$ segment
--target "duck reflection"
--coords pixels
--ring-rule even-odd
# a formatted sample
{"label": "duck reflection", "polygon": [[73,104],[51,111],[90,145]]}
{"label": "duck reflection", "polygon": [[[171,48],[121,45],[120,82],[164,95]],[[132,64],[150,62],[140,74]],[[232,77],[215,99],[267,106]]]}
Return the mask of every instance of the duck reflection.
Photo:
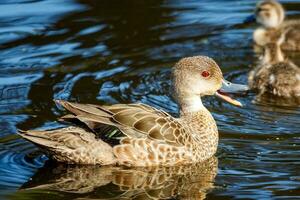
{"label": "duck reflection", "polygon": [[214,187],[214,180],[217,173],[218,165],[217,157],[213,157],[205,162],[187,166],[165,167],[137,168],[116,167],[82,166],[76,166],[56,164],[48,164],[34,175],[30,181],[24,184],[19,192],[29,195],[32,193],[46,193],[52,191],[58,191],[63,193],[70,198],[74,194],[81,199],[167,199],[171,198],[188,199],[204,199],[208,191]]}

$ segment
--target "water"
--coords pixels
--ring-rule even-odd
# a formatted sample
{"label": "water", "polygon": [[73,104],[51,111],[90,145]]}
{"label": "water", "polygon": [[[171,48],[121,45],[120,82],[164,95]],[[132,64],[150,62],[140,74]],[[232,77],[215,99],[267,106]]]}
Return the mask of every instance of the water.
{"label": "water", "polygon": [[[60,126],[55,120],[66,112],[56,107],[52,99],[66,99],[73,101],[102,104],[141,102],[163,109],[175,115],[178,109],[173,100],[169,98],[170,72],[171,66],[182,57],[201,54],[210,56],[218,62],[228,80],[239,83],[246,83],[248,72],[257,60],[257,56],[253,53],[251,37],[255,24],[244,24],[245,19],[253,12],[256,1],[223,0],[183,1],[132,1],[112,0],[108,1],[68,0],[3,0],[0,4],[0,126],[0,199],[104,199],[108,198],[123,199],[129,198],[142,199],[153,197],[161,198],[194,199],[300,199],[300,156],[299,107],[288,105],[278,105],[273,102],[254,103],[254,93],[235,97],[244,104],[244,108],[238,108],[212,97],[204,98],[205,104],[213,114],[218,124],[221,139],[216,157],[205,163],[196,166],[146,169],[142,168],[98,167],[86,167],[57,165],[51,162],[33,145],[17,136],[17,129],[36,129],[55,128]],[[289,18],[300,18],[300,3],[295,0],[287,0],[282,2],[288,10]],[[296,53],[290,55],[296,63],[300,63],[300,55]]]}

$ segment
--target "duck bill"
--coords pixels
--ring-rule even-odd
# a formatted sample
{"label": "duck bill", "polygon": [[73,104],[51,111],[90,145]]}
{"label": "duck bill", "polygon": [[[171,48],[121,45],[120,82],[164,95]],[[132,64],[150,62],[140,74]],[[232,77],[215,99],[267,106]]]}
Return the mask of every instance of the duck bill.
{"label": "duck bill", "polygon": [[234,99],[233,99],[229,96],[225,94],[220,92],[221,91],[217,91],[215,94],[216,96],[236,106],[242,107],[242,103]]}
{"label": "duck bill", "polygon": [[218,98],[219,97],[224,100],[236,106],[242,107],[242,104],[238,101],[230,97],[227,93],[239,93],[244,92],[249,90],[248,86],[240,84],[235,84],[230,82],[223,79],[222,86],[215,94]]}

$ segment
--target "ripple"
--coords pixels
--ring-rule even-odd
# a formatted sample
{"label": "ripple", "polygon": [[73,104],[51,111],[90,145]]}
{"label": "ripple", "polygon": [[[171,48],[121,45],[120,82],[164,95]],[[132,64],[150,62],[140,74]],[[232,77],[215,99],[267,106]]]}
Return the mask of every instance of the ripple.
{"label": "ripple", "polygon": [[48,24],[52,23],[55,19],[57,20],[59,16],[67,12],[83,9],[84,8],[68,0],[61,4],[61,2],[56,0],[52,1],[9,1],[5,0],[5,1],[1,3],[0,12],[0,23],[5,22],[6,26],[2,26],[0,30],[0,35],[5,32],[6,34],[11,36],[2,37],[1,43],[5,43],[10,42],[17,39],[21,39],[26,36],[33,35],[40,33],[45,30]]}
{"label": "ripple", "polygon": [[[173,98],[170,89],[170,69],[181,57],[203,54],[214,58],[220,66],[227,80],[238,83],[246,83],[249,66],[254,65],[257,58],[252,51],[252,33],[254,26],[243,22],[252,13],[256,2],[235,0],[225,1],[187,1],[183,2],[139,1],[126,2],[117,0],[112,2],[81,1],[69,0],[63,2],[59,0],[5,0],[1,3],[0,14],[0,130],[0,185],[2,194],[14,193],[11,198],[15,199],[34,198],[81,198],[77,192],[87,188],[88,198],[115,196],[124,192],[124,187],[116,187],[110,184],[99,190],[95,187],[89,187],[93,183],[99,183],[111,175],[101,175],[97,170],[106,172],[106,168],[97,167],[92,170],[67,166],[69,173],[60,173],[60,168],[53,170],[48,164],[35,176],[36,171],[43,166],[47,158],[33,145],[14,134],[19,129],[48,129],[62,127],[55,120],[66,111],[56,107],[52,99],[63,99],[85,103],[105,104],[142,102],[169,112],[178,117],[178,107]],[[204,104],[212,113],[217,122],[221,138],[217,155],[219,159],[219,171],[215,180],[209,179],[210,189],[203,191],[196,187],[195,194],[207,193],[207,199],[296,199],[299,195],[299,155],[300,151],[299,122],[300,108],[277,101],[268,100],[256,103],[254,92],[232,96],[243,103],[244,107],[235,107],[212,96],[203,99]],[[15,192],[22,184],[32,177],[37,179],[37,186],[56,180],[60,181],[65,175],[75,179],[62,187],[58,187],[58,192],[47,190],[30,192],[22,191]],[[283,2],[290,18],[299,18],[299,4],[294,0],[287,0]],[[143,178],[139,170],[127,169],[115,169],[115,177],[132,175]],[[179,196],[185,193],[191,194],[189,188],[203,179],[202,174],[199,180],[188,177],[188,184],[175,184],[183,187],[183,192]],[[145,197],[148,191],[138,189],[138,194],[130,197]],[[300,53],[291,53],[289,57],[298,62]],[[191,170],[192,175],[203,171]],[[43,169],[47,171],[50,176],[44,176]],[[131,190],[129,196],[136,192]],[[151,194],[156,194],[152,189]]]}
{"label": "ripple", "polygon": [[[23,141],[17,140],[8,140],[5,144],[1,144],[0,147],[0,187],[2,191],[13,190],[26,181],[35,173],[36,169],[42,167],[47,159],[44,155],[41,155],[33,157],[26,156],[33,150],[33,145]],[[8,173],[11,176],[7,176]]]}
{"label": "ripple", "polygon": [[6,76],[8,77],[0,77],[0,113],[10,113],[14,111],[22,108],[29,104],[28,96],[30,89],[32,83],[42,77],[42,74],[20,75],[16,75],[15,73],[14,77]]}

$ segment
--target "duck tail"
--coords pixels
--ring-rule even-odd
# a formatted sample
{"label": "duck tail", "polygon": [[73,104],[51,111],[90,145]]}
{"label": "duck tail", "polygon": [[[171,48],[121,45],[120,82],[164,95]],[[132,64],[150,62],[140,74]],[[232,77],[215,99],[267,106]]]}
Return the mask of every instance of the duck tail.
{"label": "duck tail", "polygon": [[31,130],[27,131],[19,130],[18,134],[25,139],[35,144],[41,148],[46,154],[55,160],[59,162],[63,162],[71,164],[90,164],[111,165],[116,163],[116,159],[113,153],[113,150],[111,146],[100,139],[96,138],[92,132],[89,132],[82,128],[70,126],[71,127],[62,128],[51,130],[45,131]]}

